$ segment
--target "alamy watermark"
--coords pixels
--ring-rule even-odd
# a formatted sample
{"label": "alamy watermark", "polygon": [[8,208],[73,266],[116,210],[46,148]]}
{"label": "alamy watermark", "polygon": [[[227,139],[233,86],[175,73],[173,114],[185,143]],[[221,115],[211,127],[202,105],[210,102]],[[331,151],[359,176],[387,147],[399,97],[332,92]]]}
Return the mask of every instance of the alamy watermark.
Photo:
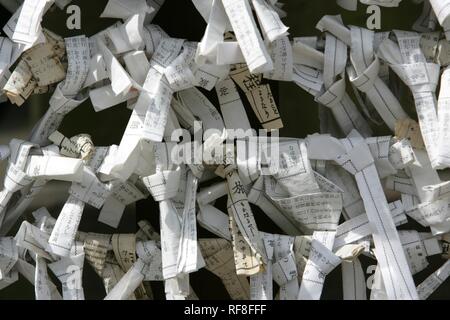
{"label": "alamy watermark", "polygon": [[191,131],[181,128],[174,130],[169,139],[166,138],[167,145],[171,162],[176,165],[184,164],[191,165],[236,165],[248,161],[252,161],[258,164],[262,175],[270,175],[278,172],[279,166],[279,156],[280,152],[279,143],[279,130],[256,129],[226,129],[220,130],[213,128],[203,130],[203,126],[201,121],[195,121]]}
{"label": "alamy watermark", "polygon": [[[81,30],[81,8],[77,5],[71,4],[66,9],[66,14],[70,15],[66,18],[66,27],[70,30]],[[368,5],[365,13],[371,15],[367,18],[366,25],[369,30],[381,30],[381,10],[380,6],[376,5]]]}

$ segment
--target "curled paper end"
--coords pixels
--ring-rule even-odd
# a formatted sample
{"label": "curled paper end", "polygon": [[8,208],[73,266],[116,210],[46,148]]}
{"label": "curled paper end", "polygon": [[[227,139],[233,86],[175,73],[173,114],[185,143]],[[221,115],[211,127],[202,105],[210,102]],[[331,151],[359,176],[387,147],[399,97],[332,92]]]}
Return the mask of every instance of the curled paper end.
{"label": "curled paper end", "polygon": [[9,157],[10,153],[10,149],[9,146],[5,145],[0,145],[0,160],[4,160]]}

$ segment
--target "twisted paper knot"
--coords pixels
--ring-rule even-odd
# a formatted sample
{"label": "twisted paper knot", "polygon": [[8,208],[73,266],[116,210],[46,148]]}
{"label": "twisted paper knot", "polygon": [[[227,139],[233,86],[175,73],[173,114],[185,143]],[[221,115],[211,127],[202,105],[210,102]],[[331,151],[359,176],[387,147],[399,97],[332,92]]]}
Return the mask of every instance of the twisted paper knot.
{"label": "twisted paper knot", "polygon": [[360,91],[365,93],[372,89],[376,80],[378,77],[380,67],[380,63],[378,58],[376,55],[374,61],[365,69],[363,73],[358,76],[354,67],[350,65],[347,69],[349,76],[350,82]]}
{"label": "twisted paper knot", "polygon": [[338,105],[342,100],[343,99],[346,92],[345,79],[340,79],[332,84],[322,95],[316,97],[316,101],[327,107],[331,108],[331,109]]}

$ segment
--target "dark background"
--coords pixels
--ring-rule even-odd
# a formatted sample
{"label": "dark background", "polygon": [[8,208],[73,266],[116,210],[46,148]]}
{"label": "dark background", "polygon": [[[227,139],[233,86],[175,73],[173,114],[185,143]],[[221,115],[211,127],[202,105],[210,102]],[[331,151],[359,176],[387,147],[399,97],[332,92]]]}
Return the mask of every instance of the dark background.
{"label": "dark background", "polygon": [[[59,130],[68,137],[81,133],[89,133],[97,146],[115,144],[119,143],[129,118],[130,112],[123,104],[96,113],[88,100],[66,116]],[[318,108],[311,95],[305,92],[293,83],[283,82],[270,82],[276,100],[285,126],[280,132],[280,136],[301,138],[319,131]],[[315,25],[324,14],[342,14],[345,23],[364,26],[368,16],[365,12],[366,6],[360,4],[357,12],[348,12],[338,7],[333,0],[283,0],[288,15],[284,20],[285,24],[290,27],[290,37],[318,35]],[[31,129],[48,108],[49,94],[31,96],[26,103],[19,107],[6,103],[0,104],[0,144],[6,144],[14,137],[27,139]],[[200,41],[206,26],[205,22],[189,0],[167,0],[152,23],[160,25],[171,37],[183,38],[193,41]],[[43,26],[64,37],[83,34],[90,36],[114,23],[116,19],[100,19],[99,16],[106,4],[107,0],[76,0],[71,3],[81,7],[81,30],[67,30],[66,25],[67,13],[55,7],[44,16]],[[142,219],[148,219],[158,231],[158,205],[150,198],[129,206],[117,230],[97,222],[98,210],[86,206],[79,230],[104,233],[130,233],[136,231],[136,222]],[[382,8],[382,30],[402,29],[409,30],[421,11],[421,7],[407,0],[402,2],[400,8]],[[191,284],[200,299],[229,299],[228,294],[217,277],[203,269],[191,275]],[[52,215],[57,216],[66,200],[69,184],[52,182],[46,187],[27,212],[28,218],[32,211],[45,205]],[[105,295],[102,282],[89,265],[85,263],[83,282],[86,299],[102,299]],[[34,299],[34,287],[26,280],[20,277],[19,281],[0,291],[0,299]],[[342,283],[340,266],[326,278],[322,299],[342,299]],[[257,207],[252,206],[260,230],[273,233],[280,232]],[[441,266],[444,261],[438,256],[429,258],[430,266],[424,271],[414,277],[417,284],[424,280],[428,275]],[[446,299],[450,297],[449,290],[450,286],[447,281],[429,299]],[[154,294],[157,299],[164,299],[163,283],[152,282]],[[4,26],[11,14],[0,6],[0,25]],[[260,127],[250,107],[246,105],[247,113],[254,128]],[[363,268],[376,264],[374,260],[362,257]],[[213,103],[218,106],[214,89],[212,92],[204,92]],[[199,226],[199,237],[215,237]],[[224,211],[226,199],[220,199],[216,205]],[[412,228],[423,231],[417,224],[411,222],[405,229]],[[0,174],[4,171],[5,163],[0,163]],[[381,134],[385,133],[382,127],[375,130]],[[19,224],[11,231],[11,235],[15,234]],[[53,282],[59,286],[58,279]]]}

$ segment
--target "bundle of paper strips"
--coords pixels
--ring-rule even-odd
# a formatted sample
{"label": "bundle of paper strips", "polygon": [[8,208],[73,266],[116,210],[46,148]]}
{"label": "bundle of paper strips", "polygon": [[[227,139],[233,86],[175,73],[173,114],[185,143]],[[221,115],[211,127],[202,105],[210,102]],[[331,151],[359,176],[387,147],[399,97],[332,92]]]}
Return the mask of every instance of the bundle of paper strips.
{"label": "bundle of paper strips", "polygon": [[[49,108],[26,140],[14,139],[0,148],[0,159],[8,163],[0,198],[0,289],[16,282],[19,273],[34,285],[36,299],[84,299],[82,275],[85,259],[103,281],[107,299],[152,299],[151,281],[163,281],[166,299],[198,299],[190,284],[189,275],[203,268],[219,277],[232,299],[321,299],[326,276],[341,265],[343,296],[346,300],[387,299],[427,299],[450,275],[448,244],[450,240],[450,180],[445,170],[450,166],[450,0],[423,0],[423,12],[410,31],[375,32],[362,27],[345,25],[340,16],[325,16],[316,24],[321,36],[294,37],[281,20],[287,14],[278,0],[191,0],[208,25],[200,42],[174,38],[152,22],[163,0],[109,0],[100,18],[116,18],[117,22],[95,35],[64,38],[40,25],[46,12],[55,5],[63,9],[71,0],[2,0],[1,4],[14,13],[3,29],[6,37],[0,37],[0,82],[2,98],[20,106],[32,95],[50,91]],[[132,113],[119,145],[97,146],[88,133],[66,138],[59,128],[65,116],[88,99],[97,112],[125,103]],[[278,137],[277,130],[284,126],[269,80],[294,82],[321,106],[321,132],[301,138]],[[159,204],[159,231],[146,220],[139,221],[136,234],[102,234],[78,230],[85,206],[100,210],[98,221],[117,229],[126,206],[150,197]],[[51,215],[45,207],[33,212],[33,221],[23,220],[31,203],[51,179],[72,183],[62,210]],[[259,229],[253,211],[256,206],[283,232],[272,234]],[[419,284],[412,277],[429,266],[427,256],[442,256],[441,267]],[[369,297],[364,272],[359,259],[363,256],[373,260],[376,268]],[[398,6],[401,0],[360,0],[363,5]],[[412,219],[428,231],[396,229]],[[342,9],[356,10],[358,0],[337,0]],[[197,238],[198,226],[214,234],[215,238]],[[405,107],[401,97],[409,93],[416,108]],[[216,199],[227,198],[227,213],[216,207]],[[210,102],[203,92],[216,92],[219,106]],[[390,136],[373,136],[379,126],[391,132]],[[54,283],[48,270],[61,282],[62,293]],[[10,228],[21,222],[18,232],[12,238]],[[259,121],[258,127],[250,126],[249,114]]]}

